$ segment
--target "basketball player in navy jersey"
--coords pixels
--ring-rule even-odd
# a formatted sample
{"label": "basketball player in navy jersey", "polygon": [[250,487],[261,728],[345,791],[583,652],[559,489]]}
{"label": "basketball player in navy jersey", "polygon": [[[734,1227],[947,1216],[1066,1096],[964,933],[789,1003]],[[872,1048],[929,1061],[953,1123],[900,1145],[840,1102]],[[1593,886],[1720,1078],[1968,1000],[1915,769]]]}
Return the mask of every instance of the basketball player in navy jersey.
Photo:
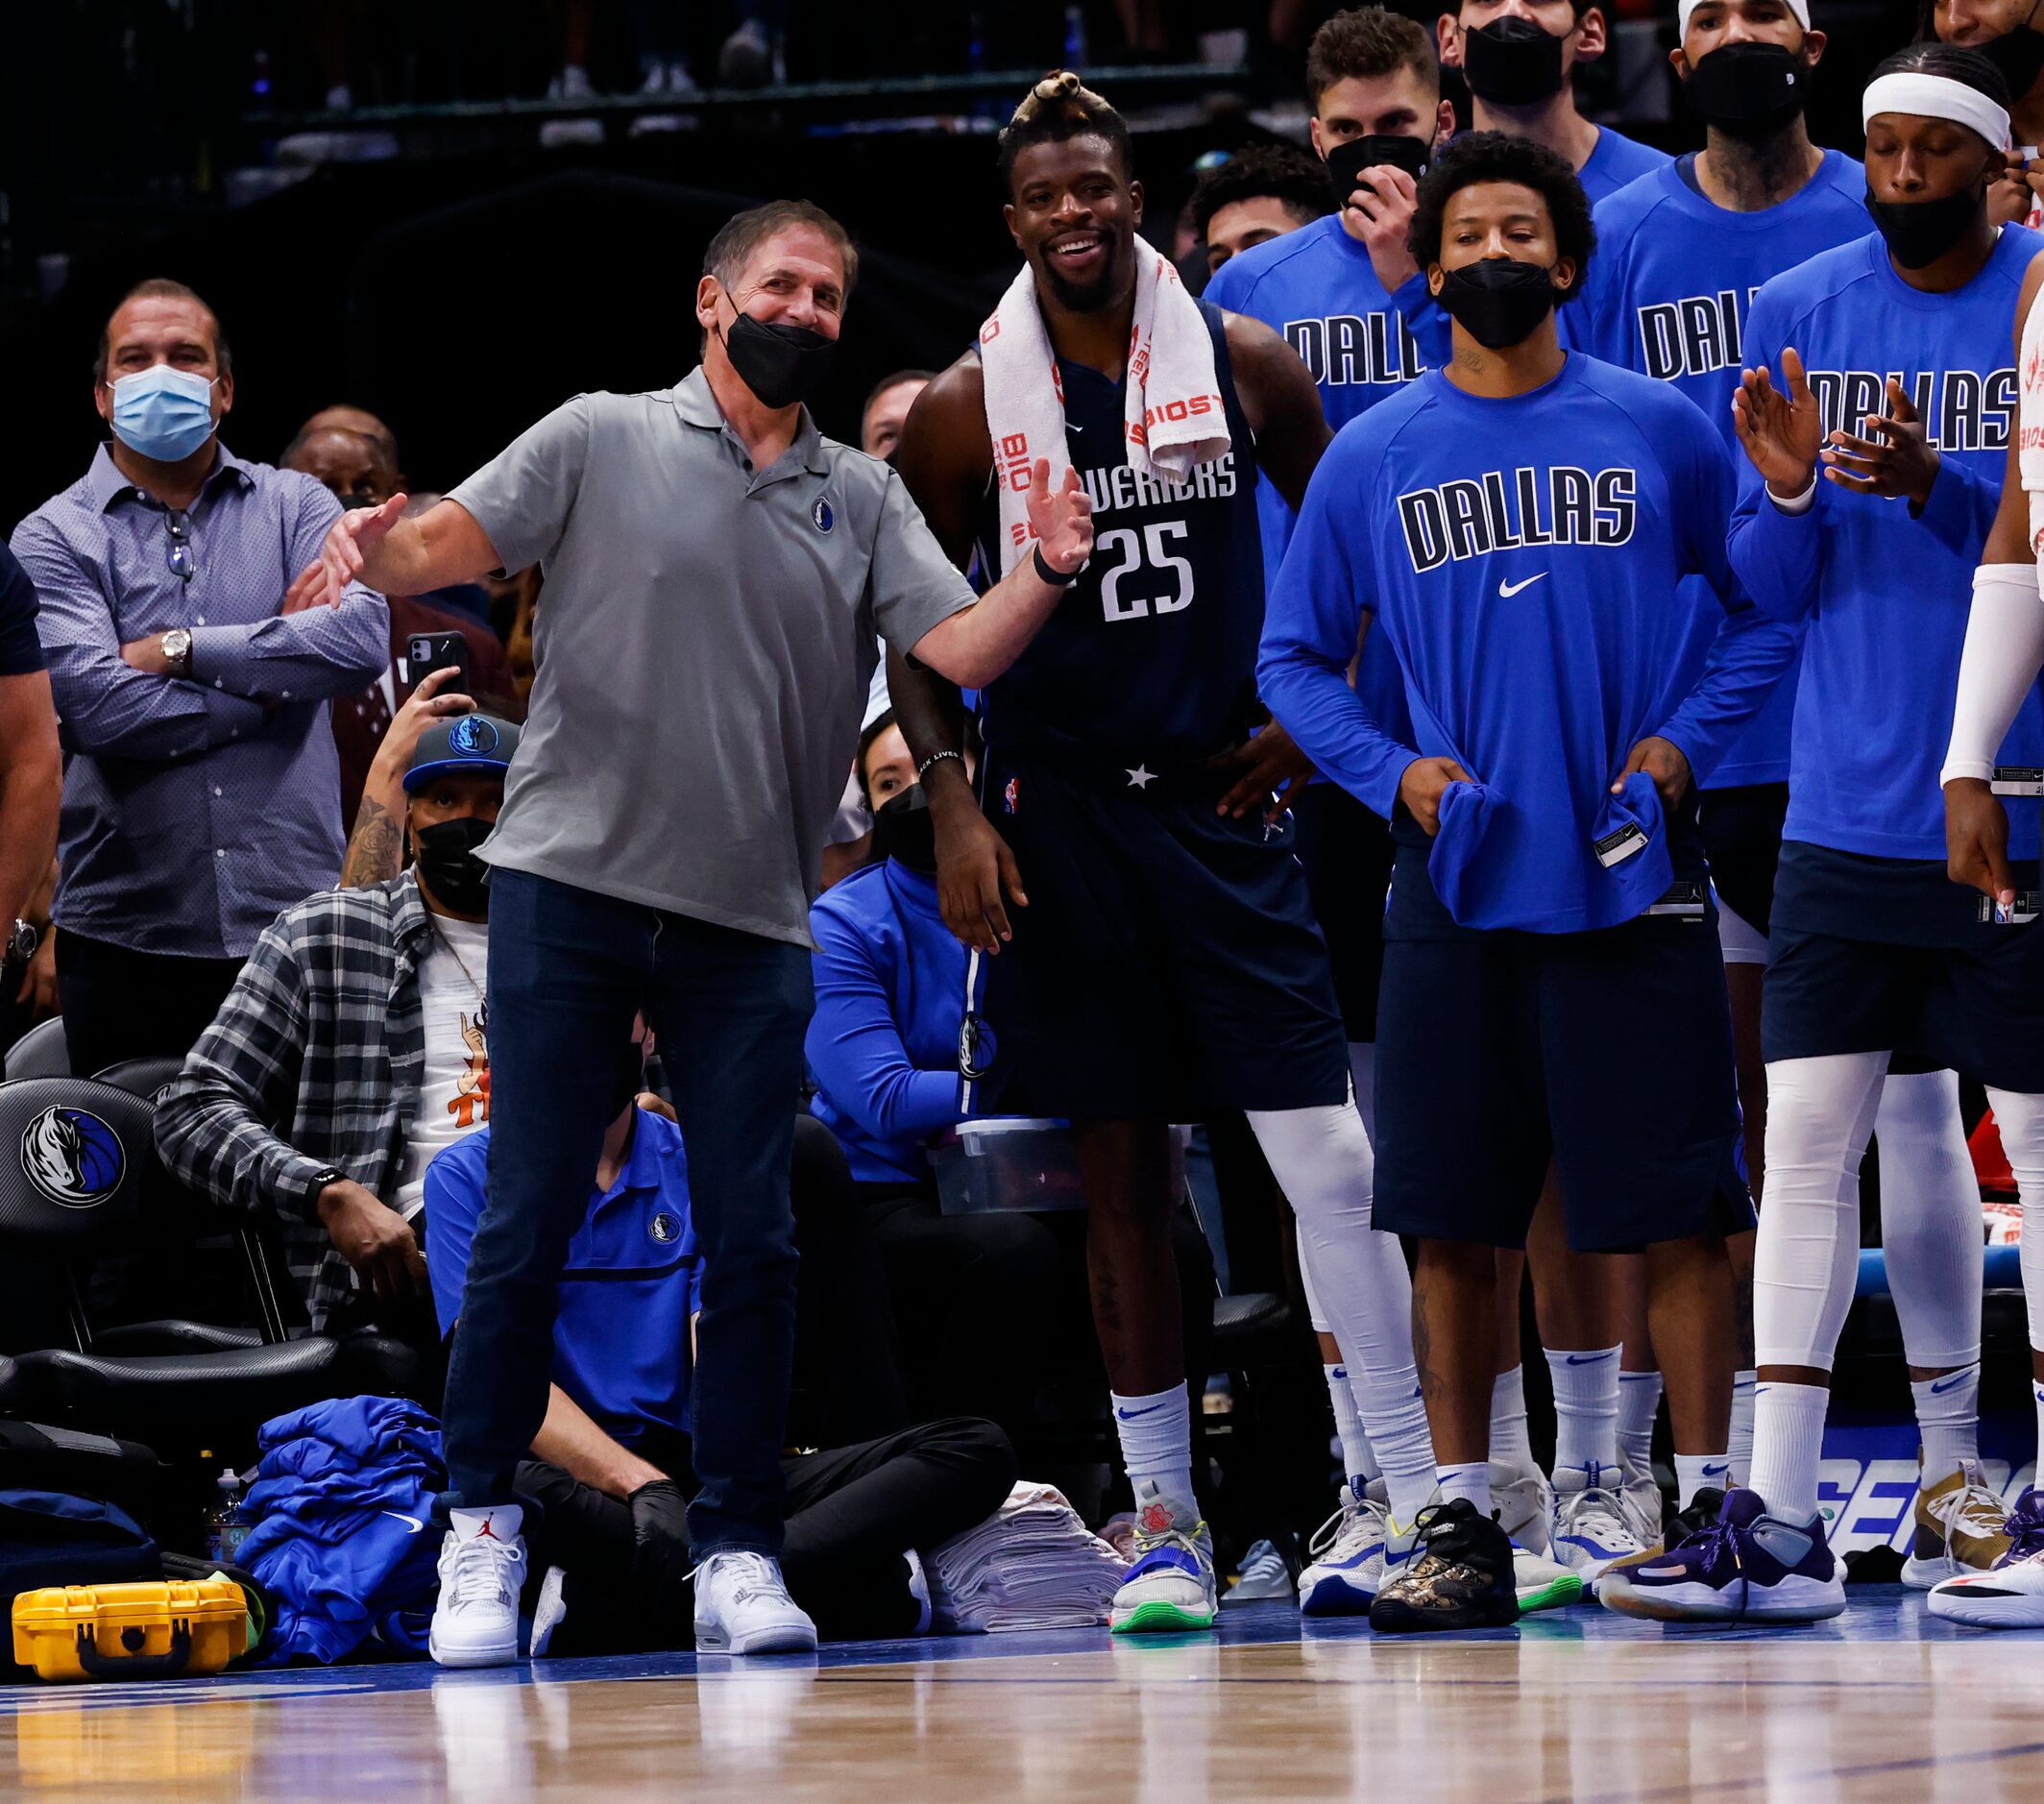
{"label": "basketball player in navy jersey", "polygon": [[[1032,270],[1034,301],[1050,342],[1068,453],[1096,501],[1096,553],[1020,663],[983,695],[985,815],[957,758],[955,700],[900,660],[889,667],[891,691],[935,819],[946,922],[980,954],[968,1055],[1032,1110],[1072,1119],[1089,1207],[1089,1256],[1095,1315],[1137,1511],[1139,1557],[1109,1616],[1116,1630],[1199,1628],[1213,1621],[1212,1553],[1192,1495],[1186,1375],[1166,1225],[1172,1205],[1167,1123],[1242,1109],[1299,1218],[1318,1291],[1351,1372],[1390,1494],[1389,1559],[1400,1561],[1434,1478],[1410,1344],[1409,1282],[1395,1241],[1370,1230],[1371,1163],[1325,949],[1293,849],[1293,825],[1272,797],[1308,769],[1284,733],[1260,724],[1253,672],[1264,601],[1254,487],[1261,472],[1296,505],[1329,437],[1313,381],[1297,355],[1269,328],[1171,291],[1156,306],[1196,307],[1225,410],[1228,447],[1179,483],[1159,482],[1131,467],[1126,381],[1140,282],[1156,275],[1135,235],[1143,206],[1120,115],[1069,77],[1041,82],[1000,139],[1010,229]],[[987,367],[976,350],[937,377],[908,421],[896,464],[937,536],[958,558],[1002,567]]]}

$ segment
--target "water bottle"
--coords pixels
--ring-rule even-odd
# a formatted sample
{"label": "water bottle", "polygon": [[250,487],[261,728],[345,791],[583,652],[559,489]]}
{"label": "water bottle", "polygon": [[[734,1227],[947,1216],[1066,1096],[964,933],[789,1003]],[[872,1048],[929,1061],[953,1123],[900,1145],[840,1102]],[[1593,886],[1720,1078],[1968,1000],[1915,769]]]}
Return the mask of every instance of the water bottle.
{"label": "water bottle", "polygon": [[1063,67],[1076,72],[1083,70],[1088,61],[1088,49],[1084,11],[1081,5],[1068,5],[1064,11],[1065,32],[1063,54]]}
{"label": "water bottle", "polygon": [[240,1479],[231,1469],[223,1469],[216,1482],[220,1499],[205,1516],[207,1557],[219,1566],[237,1564],[241,1546],[254,1525],[241,1500],[242,1491]]}

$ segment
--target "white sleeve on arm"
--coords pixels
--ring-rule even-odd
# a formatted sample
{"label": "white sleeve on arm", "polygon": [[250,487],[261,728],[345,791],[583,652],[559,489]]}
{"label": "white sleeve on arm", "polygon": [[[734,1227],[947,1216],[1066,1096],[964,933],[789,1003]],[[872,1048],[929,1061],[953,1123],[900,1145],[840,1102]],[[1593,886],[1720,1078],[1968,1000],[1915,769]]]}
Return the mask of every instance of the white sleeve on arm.
{"label": "white sleeve on arm", "polygon": [[2029,563],[1983,565],[1974,573],[1972,600],[1960,665],[1952,735],[1940,783],[1969,777],[1990,782],[2000,746],[2044,664],[2044,599],[2040,599],[2038,568]]}

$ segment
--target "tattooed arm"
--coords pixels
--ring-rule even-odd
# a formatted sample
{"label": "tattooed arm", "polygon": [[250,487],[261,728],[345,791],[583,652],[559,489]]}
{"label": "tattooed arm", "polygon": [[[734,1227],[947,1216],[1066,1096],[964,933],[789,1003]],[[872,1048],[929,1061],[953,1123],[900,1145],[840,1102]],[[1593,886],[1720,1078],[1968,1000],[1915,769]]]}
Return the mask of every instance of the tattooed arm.
{"label": "tattooed arm", "polygon": [[474,701],[459,693],[441,693],[458,672],[452,666],[427,674],[394,718],[372,763],[341,871],[338,888],[366,888],[398,876],[405,857],[404,820],[407,803],[402,782],[422,733],[439,719],[474,710]]}

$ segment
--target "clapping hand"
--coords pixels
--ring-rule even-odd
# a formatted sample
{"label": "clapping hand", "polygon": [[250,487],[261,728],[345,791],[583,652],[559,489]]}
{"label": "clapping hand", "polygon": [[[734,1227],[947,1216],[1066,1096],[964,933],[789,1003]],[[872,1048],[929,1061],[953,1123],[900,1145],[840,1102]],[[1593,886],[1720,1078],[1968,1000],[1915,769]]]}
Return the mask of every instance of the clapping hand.
{"label": "clapping hand", "polygon": [[1750,461],[1765,480],[1770,493],[1786,500],[1805,493],[1813,480],[1823,436],[1821,409],[1809,385],[1800,355],[1792,347],[1784,349],[1781,358],[1782,388],[1776,387],[1765,366],[1744,371],[1732,400],[1737,434]]}
{"label": "clapping hand", "polygon": [[1092,504],[1076,468],[1068,468],[1061,485],[1053,489],[1048,458],[1036,459],[1026,503],[1030,524],[1044,561],[1061,575],[1075,574],[1090,557],[1093,547]]}
{"label": "clapping hand", "polygon": [[1867,417],[1862,423],[1862,438],[1836,429],[1822,454],[1827,479],[1849,490],[1886,498],[1907,499],[1920,507],[1927,502],[1939,469],[1939,452],[1930,445],[1918,412],[1896,378],[1890,376],[1886,385],[1888,415]]}
{"label": "clapping hand", "polygon": [[303,605],[310,605],[315,599],[338,606],[345,586],[363,573],[366,553],[377,546],[403,516],[408,498],[400,492],[378,507],[349,509],[332,524],[320,551],[320,562],[325,573],[324,593],[308,595]]}

